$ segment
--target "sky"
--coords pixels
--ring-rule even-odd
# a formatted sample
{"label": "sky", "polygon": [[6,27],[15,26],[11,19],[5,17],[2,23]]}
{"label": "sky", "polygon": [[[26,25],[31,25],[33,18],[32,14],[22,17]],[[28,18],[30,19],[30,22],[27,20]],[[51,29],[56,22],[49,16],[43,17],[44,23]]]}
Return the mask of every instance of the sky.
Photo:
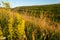
{"label": "sky", "polygon": [[[10,5],[12,8],[20,6],[26,6],[39,5],[44,5],[51,4],[55,4],[59,3],[60,5],[60,0],[3,0],[5,1],[10,3]],[[2,0],[0,0],[0,5],[2,1]],[[2,6],[1,4],[0,6]]]}

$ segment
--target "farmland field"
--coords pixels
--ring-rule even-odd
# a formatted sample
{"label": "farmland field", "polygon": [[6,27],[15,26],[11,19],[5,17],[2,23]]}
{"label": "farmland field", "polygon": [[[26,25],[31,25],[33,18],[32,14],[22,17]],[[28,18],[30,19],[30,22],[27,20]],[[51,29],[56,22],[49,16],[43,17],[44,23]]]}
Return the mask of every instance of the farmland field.
{"label": "farmland field", "polygon": [[10,5],[9,7],[8,3],[6,7],[0,7],[0,40],[4,40],[2,39],[9,40],[60,40],[60,4],[56,4],[44,5],[28,6],[24,6],[12,8],[10,8]]}

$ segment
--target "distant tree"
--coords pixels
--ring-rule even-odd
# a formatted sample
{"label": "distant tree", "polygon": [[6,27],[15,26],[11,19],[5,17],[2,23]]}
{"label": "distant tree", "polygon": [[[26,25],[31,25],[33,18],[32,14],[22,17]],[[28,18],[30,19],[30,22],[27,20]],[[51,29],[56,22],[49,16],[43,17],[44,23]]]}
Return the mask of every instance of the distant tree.
{"label": "distant tree", "polygon": [[10,8],[10,3],[9,2],[5,2],[2,0],[2,3],[5,8]]}

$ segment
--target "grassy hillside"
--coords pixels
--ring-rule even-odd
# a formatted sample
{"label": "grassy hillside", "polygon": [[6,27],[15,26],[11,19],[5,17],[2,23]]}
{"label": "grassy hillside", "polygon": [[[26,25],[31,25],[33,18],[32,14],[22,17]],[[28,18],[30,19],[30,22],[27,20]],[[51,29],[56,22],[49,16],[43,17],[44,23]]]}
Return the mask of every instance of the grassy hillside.
{"label": "grassy hillside", "polygon": [[[13,9],[17,11],[21,14],[25,14],[29,16],[33,16],[39,18],[40,18],[40,15],[43,14],[43,15],[49,17],[47,18],[51,18],[51,20],[56,21],[60,22],[60,4],[50,4],[52,5],[47,5],[35,6],[29,6],[17,7]],[[53,20],[53,19],[54,19],[55,20]]]}
{"label": "grassy hillside", "polygon": [[11,9],[13,8],[9,9],[5,8],[0,8],[0,39],[4,37],[6,37],[6,40],[60,40],[60,4],[51,4],[53,5],[48,5],[34,6],[28,6],[18,7]]}
{"label": "grassy hillside", "polygon": [[35,6],[25,6],[13,8],[12,10],[17,11],[22,17],[23,18],[27,21],[29,22],[25,22],[25,29],[27,40],[60,40],[60,32],[59,34],[60,28],[60,4],[52,4],[50,5],[45,5],[37,6],[39,5]]}

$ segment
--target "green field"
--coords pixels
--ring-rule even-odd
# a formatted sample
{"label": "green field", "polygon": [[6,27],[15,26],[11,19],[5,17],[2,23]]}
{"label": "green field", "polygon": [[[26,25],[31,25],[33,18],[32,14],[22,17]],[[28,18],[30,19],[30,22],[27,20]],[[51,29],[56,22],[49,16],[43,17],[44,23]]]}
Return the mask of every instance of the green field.
{"label": "green field", "polygon": [[5,40],[60,40],[60,4],[52,4],[48,5],[42,5],[30,6],[26,6],[11,8],[5,8],[1,7],[0,10],[0,40],[2,40],[3,37],[7,37],[6,38]]}

